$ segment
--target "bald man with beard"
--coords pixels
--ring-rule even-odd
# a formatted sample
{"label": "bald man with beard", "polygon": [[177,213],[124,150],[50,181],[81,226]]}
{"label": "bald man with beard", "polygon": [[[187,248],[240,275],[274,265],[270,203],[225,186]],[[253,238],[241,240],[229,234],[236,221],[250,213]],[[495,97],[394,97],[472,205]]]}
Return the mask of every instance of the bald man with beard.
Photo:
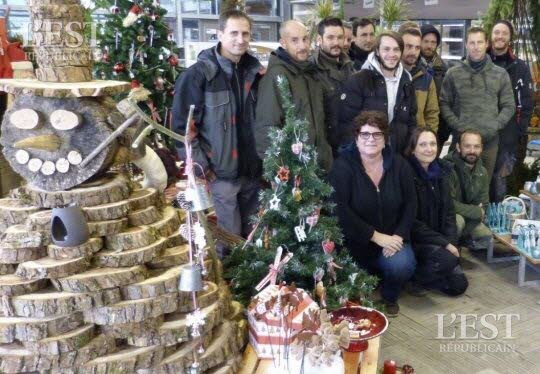
{"label": "bald man with beard", "polygon": [[332,151],[327,139],[327,123],[325,113],[324,90],[321,81],[317,79],[318,67],[308,60],[310,53],[310,42],[308,32],[305,26],[297,21],[291,20],[283,23],[280,29],[280,41],[281,47],[271,53],[266,74],[260,82],[256,112],[255,132],[256,148],[258,155],[264,159],[265,153],[272,141],[269,137],[269,130],[274,127],[283,127],[285,115],[277,82],[278,77],[285,77],[289,84],[298,119],[306,119],[308,123],[308,135],[310,144],[314,145],[318,155],[318,163],[327,172],[330,168],[333,160]]}

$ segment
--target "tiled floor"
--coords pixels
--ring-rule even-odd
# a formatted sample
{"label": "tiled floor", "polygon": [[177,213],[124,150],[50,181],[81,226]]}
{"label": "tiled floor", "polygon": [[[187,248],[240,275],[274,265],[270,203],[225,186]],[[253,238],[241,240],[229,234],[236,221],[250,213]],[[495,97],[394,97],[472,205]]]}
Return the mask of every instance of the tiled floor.
{"label": "tiled floor", "polygon": [[[413,366],[416,374],[481,374],[515,374],[540,373],[540,287],[517,287],[517,262],[509,262],[497,264],[487,264],[484,254],[470,254],[465,248],[463,252],[464,267],[469,280],[469,287],[465,294],[456,298],[448,297],[436,292],[429,292],[425,297],[414,297],[405,292],[400,299],[401,312],[397,318],[391,319],[389,328],[382,339],[382,347],[379,357],[380,368],[385,359],[393,359],[400,365],[407,363]],[[484,339],[473,336],[483,333]],[[540,276],[532,272],[531,276]]]}

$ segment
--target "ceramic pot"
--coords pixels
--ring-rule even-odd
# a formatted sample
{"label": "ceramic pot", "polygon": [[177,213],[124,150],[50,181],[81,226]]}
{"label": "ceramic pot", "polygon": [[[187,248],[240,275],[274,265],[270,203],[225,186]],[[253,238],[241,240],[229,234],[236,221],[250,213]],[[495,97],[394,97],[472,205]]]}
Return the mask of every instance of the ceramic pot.
{"label": "ceramic pot", "polygon": [[51,228],[51,235],[53,243],[58,246],[65,247],[71,247],[80,245],[88,241],[90,235],[87,221],[81,208],[77,206],[66,206],[52,209]]}

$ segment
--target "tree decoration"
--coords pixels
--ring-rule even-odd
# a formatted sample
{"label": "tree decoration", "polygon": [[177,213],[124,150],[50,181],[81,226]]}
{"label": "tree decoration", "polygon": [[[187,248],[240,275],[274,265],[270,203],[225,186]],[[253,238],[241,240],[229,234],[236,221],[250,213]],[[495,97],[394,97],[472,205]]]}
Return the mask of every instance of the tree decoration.
{"label": "tree decoration", "polygon": [[[268,265],[273,263],[276,247],[286,245],[289,252],[294,254],[283,271],[278,273],[278,280],[285,281],[289,284],[293,282],[308,292],[314,292],[318,282],[314,283],[314,270],[325,269],[320,280],[326,289],[324,300],[329,308],[335,308],[347,299],[359,301],[364,305],[369,304],[370,295],[376,283],[376,278],[369,276],[355,264],[346,249],[334,250],[343,243],[343,238],[335,217],[330,214],[334,206],[329,200],[332,189],[324,180],[323,173],[317,164],[316,153],[308,138],[307,123],[296,118],[296,111],[291,101],[288,81],[280,76],[277,81],[282,100],[285,119],[283,127],[271,130],[269,135],[273,141],[267,151],[263,162],[265,179],[272,187],[262,191],[260,198],[261,214],[253,219],[255,229],[250,240],[236,247],[225,260],[226,277],[232,281],[235,297],[247,305],[256,291],[253,286],[268,273]],[[292,144],[302,143],[301,153],[295,154]],[[291,175],[295,177],[293,182],[289,181]],[[349,274],[357,274],[350,279]],[[321,252],[327,251],[331,256]]]}

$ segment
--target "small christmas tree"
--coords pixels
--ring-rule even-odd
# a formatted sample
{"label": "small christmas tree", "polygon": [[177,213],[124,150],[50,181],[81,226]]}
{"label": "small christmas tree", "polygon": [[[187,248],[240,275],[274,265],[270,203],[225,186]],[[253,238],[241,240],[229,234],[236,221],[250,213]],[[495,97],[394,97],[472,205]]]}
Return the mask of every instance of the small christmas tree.
{"label": "small christmas tree", "polygon": [[167,12],[160,4],[158,0],[145,0],[132,2],[127,0],[96,0],[96,9],[103,8],[108,9],[105,25],[98,25],[97,35],[98,41],[98,50],[95,57],[94,72],[96,79],[119,80],[131,82],[133,87],[143,86],[151,92],[150,99],[147,103],[150,108],[154,120],[168,126],[170,123],[174,84],[181,70],[179,65],[178,54],[179,50],[176,46],[173,34],[164,20],[164,16]]}
{"label": "small christmas tree", "polygon": [[256,294],[255,285],[269,273],[269,264],[275,263],[276,249],[280,246],[286,251],[292,252],[293,256],[285,266],[279,278],[289,283],[295,282],[297,286],[314,293],[323,307],[336,308],[345,300],[358,301],[365,305],[370,303],[369,299],[376,283],[376,278],[368,275],[359,269],[345,249],[335,250],[344,241],[336,217],[326,215],[333,209],[333,205],[327,201],[333,189],[322,179],[322,171],[317,164],[316,153],[308,143],[307,122],[296,118],[287,79],[279,76],[277,83],[281,94],[282,104],[286,115],[284,128],[274,129],[269,133],[274,142],[267,151],[264,161],[264,178],[273,186],[261,193],[261,209],[254,222],[255,228],[246,243],[235,248],[226,260],[226,277],[232,280],[232,288],[237,299],[245,304]]}

